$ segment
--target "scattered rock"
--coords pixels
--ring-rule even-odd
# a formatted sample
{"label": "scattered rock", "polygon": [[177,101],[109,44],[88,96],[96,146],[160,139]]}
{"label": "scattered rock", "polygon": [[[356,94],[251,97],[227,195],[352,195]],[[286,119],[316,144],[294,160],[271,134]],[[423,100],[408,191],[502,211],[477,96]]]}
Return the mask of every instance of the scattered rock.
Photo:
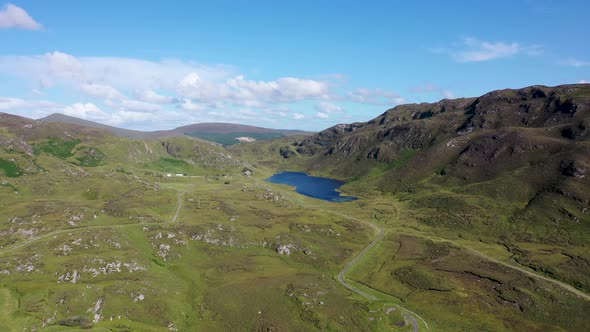
{"label": "scattered rock", "polygon": [[276,250],[278,254],[283,255],[289,255],[291,254],[291,250],[294,246],[292,244],[289,244],[285,245],[279,245]]}
{"label": "scattered rock", "polygon": [[79,316],[74,316],[69,318],[58,321],[57,324],[62,326],[75,327],[77,326],[83,329],[88,329],[92,327],[93,326],[91,322],[88,318]]}
{"label": "scattered rock", "polygon": [[587,172],[587,169],[575,161],[570,161],[572,162],[566,162],[562,167],[562,174],[580,179],[584,178]]}

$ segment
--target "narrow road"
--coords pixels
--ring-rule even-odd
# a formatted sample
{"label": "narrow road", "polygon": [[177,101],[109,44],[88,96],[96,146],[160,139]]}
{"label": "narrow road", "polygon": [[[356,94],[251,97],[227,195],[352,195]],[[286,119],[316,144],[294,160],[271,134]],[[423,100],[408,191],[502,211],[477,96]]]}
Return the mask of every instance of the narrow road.
{"label": "narrow road", "polygon": [[340,284],[346,288],[360,295],[365,298],[374,301],[378,299],[374,296],[362,291],[351,285],[345,281],[345,275],[351,267],[355,264],[371,249],[383,238],[385,233],[381,228],[379,233],[371,243],[366,247],[354,258],[340,271],[337,278]]}
{"label": "narrow road", "polygon": [[[345,275],[355,264],[365,256],[367,252],[373,248],[378,243],[382,240],[385,235],[385,231],[381,228],[376,227],[379,229],[379,233],[367,247],[366,247],[343,268],[339,273],[337,277],[338,282],[343,286],[369,300],[374,301],[378,299],[375,296],[367,293],[357,288],[345,281]],[[428,330],[428,323],[417,314],[409,310],[399,306],[397,306],[402,312],[405,321],[409,321],[413,328],[413,332],[419,332],[419,325],[417,321],[414,317],[415,316],[422,320]],[[344,217],[357,220],[357,218],[341,215]],[[333,212],[339,215],[339,213]]]}
{"label": "narrow road", "polygon": [[[375,296],[362,291],[345,281],[346,274],[351,267],[364,257],[364,255],[383,239],[385,232],[382,228],[368,221],[351,216],[342,213],[319,207],[306,204],[292,195],[292,193],[284,193],[300,206],[304,208],[314,210],[326,212],[337,215],[341,217],[356,221],[365,224],[378,231],[378,234],[368,246],[366,247],[343,268],[339,273],[337,277],[338,282],[344,287],[357,294],[371,301],[378,300]],[[428,323],[424,319],[414,312],[398,305],[395,306],[400,309],[405,320],[409,321],[412,326],[414,332],[419,332],[419,325],[415,317],[421,320],[426,328],[429,329]],[[389,295],[379,292],[386,296]],[[378,289],[373,291],[378,292]]]}
{"label": "narrow road", "polygon": [[507,267],[514,269],[534,278],[546,281],[552,283],[565,289],[586,300],[590,300],[590,295],[570,285],[565,283],[537,273],[531,271],[524,268],[507,263],[493,258],[478,251],[474,249],[457,244],[458,245],[463,248],[475,255],[483,258],[490,261],[501,265]]}

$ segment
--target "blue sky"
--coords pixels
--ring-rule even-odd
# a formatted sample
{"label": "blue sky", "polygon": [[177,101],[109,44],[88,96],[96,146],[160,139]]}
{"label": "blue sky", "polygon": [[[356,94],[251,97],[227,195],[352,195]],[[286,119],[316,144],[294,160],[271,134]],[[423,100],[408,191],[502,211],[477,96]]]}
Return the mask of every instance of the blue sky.
{"label": "blue sky", "polygon": [[399,103],[433,102],[445,98],[477,96],[494,89],[522,87],[535,84],[555,85],[590,81],[590,44],[587,36],[590,5],[587,1],[403,1],[213,1],[176,1],[172,3],[151,1],[56,1],[0,1],[0,111],[36,118],[58,112],[127,128],[148,130],[165,129],[196,122],[235,122],[268,127],[319,130],[338,123],[369,120]]}

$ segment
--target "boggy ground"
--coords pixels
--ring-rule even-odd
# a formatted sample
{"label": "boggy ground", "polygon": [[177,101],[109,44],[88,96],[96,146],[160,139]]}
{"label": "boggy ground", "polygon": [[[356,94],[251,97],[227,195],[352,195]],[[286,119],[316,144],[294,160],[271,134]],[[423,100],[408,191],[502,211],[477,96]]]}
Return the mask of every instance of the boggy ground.
{"label": "boggy ground", "polygon": [[[450,235],[423,222],[424,214],[417,214],[411,203],[388,195],[364,194],[359,201],[344,203],[324,202],[296,194],[292,188],[263,182],[269,170],[257,169],[252,177],[239,172],[162,178],[157,171],[136,169],[118,171],[108,167],[82,168],[71,167],[49,177],[44,173],[10,178],[2,188],[0,214],[2,238],[0,253],[0,330],[42,329],[52,331],[87,329],[99,331],[146,331],[245,330],[274,331],[342,330],[425,331],[582,330],[588,323],[589,301],[556,284],[524,273],[503,246]],[[381,233],[385,236],[353,264],[343,279],[370,298],[341,286],[337,277],[340,271]]]}
{"label": "boggy ground", "polygon": [[394,327],[401,331],[409,329],[394,303],[365,301],[340,286],[334,278],[340,269],[373,238],[374,232],[370,226],[318,209],[303,209],[299,203],[310,201],[281,186],[272,186],[257,179],[239,174],[196,177],[160,178],[122,173],[98,168],[80,178],[53,179],[51,185],[44,183],[43,174],[14,178],[9,183],[19,190],[2,191],[0,267],[0,302],[3,308],[0,323],[1,330],[14,331],[41,329],[49,331],[75,330],[89,328],[98,331],[131,331],[256,330],[264,331],[325,329],[334,330],[380,330]]}

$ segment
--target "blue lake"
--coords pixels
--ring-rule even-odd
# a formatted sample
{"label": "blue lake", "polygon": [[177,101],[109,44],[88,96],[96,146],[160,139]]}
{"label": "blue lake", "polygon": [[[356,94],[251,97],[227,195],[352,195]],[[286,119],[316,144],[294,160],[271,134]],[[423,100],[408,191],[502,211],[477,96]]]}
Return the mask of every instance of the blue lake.
{"label": "blue lake", "polygon": [[310,197],[333,202],[346,202],[356,200],[358,197],[350,196],[341,196],[340,192],[335,191],[342,186],[345,182],[327,178],[317,177],[310,176],[304,173],[298,172],[282,172],[274,175],[265,180],[272,183],[289,185],[296,187],[296,192]]}

